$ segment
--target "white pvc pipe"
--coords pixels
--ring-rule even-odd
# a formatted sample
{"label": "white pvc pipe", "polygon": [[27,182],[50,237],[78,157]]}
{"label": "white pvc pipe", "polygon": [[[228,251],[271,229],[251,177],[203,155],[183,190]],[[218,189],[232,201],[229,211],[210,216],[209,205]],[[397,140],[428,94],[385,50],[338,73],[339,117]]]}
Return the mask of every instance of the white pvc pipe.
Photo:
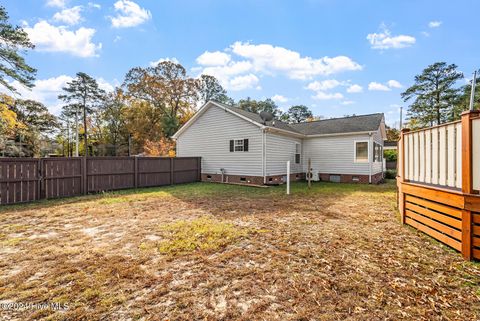
{"label": "white pvc pipe", "polygon": [[291,194],[290,193],[290,161],[287,161],[287,195]]}

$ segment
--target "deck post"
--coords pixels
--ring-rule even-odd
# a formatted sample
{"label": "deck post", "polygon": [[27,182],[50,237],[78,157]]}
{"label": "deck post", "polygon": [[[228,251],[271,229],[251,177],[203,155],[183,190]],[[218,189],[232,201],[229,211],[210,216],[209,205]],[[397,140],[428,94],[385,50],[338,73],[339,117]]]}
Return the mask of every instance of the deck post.
{"label": "deck post", "polygon": [[[472,151],[472,118],[479,115],[480,111],[476,110],[470,110],[462,113],[462,174],[462,194],[473,194]],[[471,260],[472,256],[472,214],[470,210],[462,209],[462,254],[465,260]]]}
{"label": "deck post", "polygon": [[403,191],[402,183],[406,182],[405,181],[404,175],[405,171],[405,158],[404,160],[405,155],[404,151],[405,147],[404,140],[405,139],[404,135],[409,132],[409,129],[405,128],[401,130],[400,140],[399,138],[397,150],[398,150],[397,161],[397,176],[398,198],[398,208],[400,215],[402,225],[405,224],[405,196]]}

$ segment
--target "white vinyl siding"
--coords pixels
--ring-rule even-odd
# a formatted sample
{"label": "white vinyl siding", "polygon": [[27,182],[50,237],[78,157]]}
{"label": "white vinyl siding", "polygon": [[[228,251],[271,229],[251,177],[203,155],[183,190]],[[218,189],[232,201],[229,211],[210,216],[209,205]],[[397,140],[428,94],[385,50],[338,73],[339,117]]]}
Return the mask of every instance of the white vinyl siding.
{"label": "white vinyl siding", "polygon": [[[369,142],[370,138],[368,134],[362,134],[360,135],[346,135],[330,136],[306,138],[303,142],[303,156],[304,172],[306,169],[308,158],[311,158],[312,168],[315,171],[328,174],[345,174],[370,175],[369,162],[355,162],[355,141],[365,141]],[[382,171],[382,163],[374,163],[372,166],[372,175]],[[383,146],[383,141],[379,134],[380,141],[373,139]],[[371,158],[372,145],[369,148],[369,157]]]}
{"label": "white vinyl siding", "polygon": [[266,175],[286,175],[286,164],[289,160],[291,164],[291,173],[301,173],[303,170],[302,161],[302,157],[300,157],[300,164],[296,164],[295,162],[296,144],[300,144],[300,152],[302,149],[302,139],[271,133],[266,133],[266,149],[267,153],[266,160]]}
{"label": "white vinyl siding", "polygon": [[[213,174],[221,174],[220,169],[224,168],[227,175],[238,175],[263,176],[262,157],[262,132],[259,127],[214,105],[212,105],[189,127],[177,138],[177,156],[181,157],[188,156],[202,157],[202,173]],[[240,139],[248,139],[249,147],[248,152],[230,152],[230,140],[237,140]]]}

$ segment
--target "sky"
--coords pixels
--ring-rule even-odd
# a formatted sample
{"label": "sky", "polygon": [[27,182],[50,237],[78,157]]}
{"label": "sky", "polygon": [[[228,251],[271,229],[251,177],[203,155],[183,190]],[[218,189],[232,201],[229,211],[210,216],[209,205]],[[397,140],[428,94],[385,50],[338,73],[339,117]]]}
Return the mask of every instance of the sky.
{"label": "sky", "polygon": [[175,1],[145,0],[34,0],[28,1],[8,0],[2,2],[10,16],[10,21],[23,27],[36,47],[25,55],[27,62],[38,70],[34,88],[30,91],[23,88],[18,89],[22,98],[32,98],[42,102],[56,115],[62,104],[56,99],[62,87],[80,70],[96,78],[101,87],[109,91],[120,85],[129,69],[139,66],[146,67],[163,60],[170,60],[181,63],[193,78],[207,73],[216,77],[234,100],[249,97],[256,99],[272,98],[283,111],[293,105],[306,104],[317,116],[336,117],[383,112],[389,125],[398,127],[400,106],[408,107],[399,94],[413,83],[415,75],[430,64],[439,61],[457,64],[468,80],[479,66],[480,40],[477,23],[480,1],[415,1],[411,0],[369,1],[352,0],[264,1],[181,0]]}

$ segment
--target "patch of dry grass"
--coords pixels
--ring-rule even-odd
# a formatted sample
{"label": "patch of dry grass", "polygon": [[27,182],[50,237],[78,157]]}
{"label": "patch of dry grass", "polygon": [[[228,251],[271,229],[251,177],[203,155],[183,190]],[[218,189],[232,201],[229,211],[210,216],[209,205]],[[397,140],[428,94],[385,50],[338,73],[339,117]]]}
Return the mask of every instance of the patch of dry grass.
{"label": "patch of dry grass", "polygon": [[0,209],[0,302],[55,302],[68,304],[68,311],[41,310],[37,311],[0,311],[2,319],[91,320],[97,319],[182,320],[418,320],[474,320],[480,318],[480,265],[463,261],[458,253],[413,229],[400,226],[396,211],[393,185],[372,186],[329,184],[320,183],[307,190],[304,184],[292,184],[292,195],[285,197],[283,187],[261,189],[213,184],[194,184],[137,191],[125,191]]}

